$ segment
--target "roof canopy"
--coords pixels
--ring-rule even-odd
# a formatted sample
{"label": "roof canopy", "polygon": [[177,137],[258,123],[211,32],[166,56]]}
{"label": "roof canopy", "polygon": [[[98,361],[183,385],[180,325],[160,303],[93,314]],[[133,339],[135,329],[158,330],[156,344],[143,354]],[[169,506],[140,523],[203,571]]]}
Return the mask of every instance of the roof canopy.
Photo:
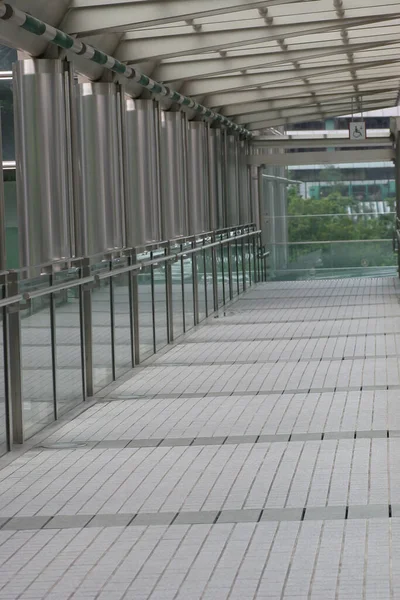
{"label": "roof canopy", "polygon": [[[269,0],[256,2],[249,0],[71,0],[14,0],[13,5],[91,44],[138,69],[155,80],[166,83],[180,92],[217,111],[251,130],[257,130],[355,112],[398,105],[400,73],[400,3],[394,0]],[[35,56],[52,55],[45,41],[6,23],[0,23],[0,35],[4,42],[25,50]],[[77,58],[76,68],[92,79],[102,78],[102,67]],[[140,95],[144,91],[133,83],[132,94]]]}

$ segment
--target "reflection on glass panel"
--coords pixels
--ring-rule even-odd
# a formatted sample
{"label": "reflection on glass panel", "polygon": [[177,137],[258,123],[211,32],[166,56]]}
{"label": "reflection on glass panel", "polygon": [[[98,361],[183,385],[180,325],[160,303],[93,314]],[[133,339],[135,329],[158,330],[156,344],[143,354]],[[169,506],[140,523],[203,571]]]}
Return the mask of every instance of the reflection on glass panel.
{"label": "reflection on glass panel", "polygon": [[207,312],[207,308],[206,285],[207,285],[206,278],[205,264],[204,251],[196,253],[197,282],[198,306],[198,317],[200,322],[206,318]]}
{"label": "reflection on glass panel", "polygon": [[[183,288],[182,265],[181,258],[177,261],[172,263],[171,268],[172,292],[172,302],[173,324],[174,340],[184,333],[184,311]],[[180,253],[180,246],[171,247],[171,253],[176,254]]]}
{"label": "reflection on glass panel", "polygon": [[[156,348],[157,351],[163,347],[168,343],[167,313],[166,276],[166,270],[165,261],[157,266],[153,266],[153,295],[155,316],[154,314],[155,326]],[[164,251],[163,253],[158,256],[164,256]],[[153,256],[156,260],[157,255]]]}
{"label": "reflection on glass panel", "polygon": [[13,63],[17,61],[17,49],[9,47],[4,45],[0,45],[0,71],[11,71]]}
{"label": "reflection on glass panel", "polygon": [[93,369],[93,385],[95,393],[113,381],[112,358],[111,312],[110,283],[110,279],[103,279],[99,287],[92,290],[92,335]]}
{"label": "reflection on glass panel", "polygon": [[[0,314],[0,456],[7,451],[7,434],[6,411],[5,384],[4,367],[4,358],[3,335],[3,325],[4,309],[1,309]],[[4,291],[3,286],[0,286],[0,297],[4,298]]]}
{"label": "reflection on glass panel", "polygon": [[83,400],[82,364],[81,347],[80,313],[79,290],[77,286],[69,290],[64,290],[54,295],[55,317],[55,345],[56,367],[56,386],[57,412],[58,416],[68,411]]}
{"label": "reflection on glass panel", "polygon": [[126,273],[114,276],[112,281],[113,291],[114,325],[114,343],[115,361],[116,377],[121,375],[132,367],[132,360],[131,319],[130,299],[129,290],[129,273]]}
{"label": "reflection on glass panel", "polygon": [[228,244],[222,244],[218,250],[217,255],[217,278],[218,300],[218,305],[222,306],[226,303],[229,298],[229,249]]}
{"label": "reflection on glass panel", "polygon": [[152,304],[151,279],[151,270],[149,266],[141,271],[137,274],[138,296],[139,329],[140,361],[142,361],[146,358],[154,353],[153,325]]}
{"label": "reflection on glass panel", "polygon": [[208,314],[211,314],[214,310],[214,295],[212,269],[212,248],[210,248],[205,250],[205,272],[206,284],[207,302]]}
{"label": "reflection on glass panel", "polygon": [[[190,254],[183,258],[182,263],[183,267],[184,287],[185,318],[185,330],[187,331],[194,326],[194,306],[193,283],[193,276],[192,255]],[[190,249],[191,244],[185,244],[183,250],[184,251]]]}
{"label": "reflection on glass panel", "polygon": [[[11,161],[15,160],[14,128],[13,101],[12,80],[2,79],[0,82],[0,98],[2,139],[3,147],[3,161]],[[1,61],[1,51],[0,53],[0,63]]]}
{"label": "reflection on glass panel", "polygon": [[240,270],[239,265],[239,259],[240,249],[237,240],[230,243],[231,252],[232,274],[232,292],[233,296],[238,295],[239,291],[240,282],[239,277]]}
{"label": "reflection on glass panel", "polygon": [[[52,362],[51,324],[50,317],[50,296],[46,295],[33,300],[30,308],[21,312],[21,363],[22,383],[23,413],[25,433],[28,438],[54,420],[54,408]],[[49,284],[46,280],[44,287]]]}
{"label": "reflection on glass panel", "polygon": [[240,294],[244,289],[244,278],[246,274],[244,267],[245,267],[245,254],[244,239],[239,239],[237,248],[238,264],[239,271],[238,275],[239,289]]}
{"label": "reflection on glass panel", "polygon": [[[311,165],[305,170],[295,172],[306,180],[298,186],[290,186],[287,192],[287,202],[284,211],[273,210],[273,200],[269,200],[269,213],[272,217],[269,222],[270,258],[269,277],[284,279],[319,277],[347,277],[367,275],[380,276],[394,273],[396,261],[391,242],[395,222],[394,201],[395,192],[394,171],[383,163],[349,165],[342,167],[329,166],[318,171]],[[369,178],[373,175],[375,180]]]}
{"label": "reflection on glass panel", "polygon": [[18,230],[17,203],[15,173],[15,169],[11,170],[3,170],[4,186],[4,202],[6,233],[6,247],[7,269],[19,269],[19,264]]}
{"label": "reflection on glass panel", "polygon": [[287,265],[284,271],[285,277],[294,277],[298,274],[310,277],[325,274],[330,271],[330,276],[360,276],[369,275],[376,276],[379,272],[393,275],[396,271],[396,257],[392,249],[392,242],[388,240],[368,240],[351,242],[328,242],[296,244],[289,244],[287,250]]}

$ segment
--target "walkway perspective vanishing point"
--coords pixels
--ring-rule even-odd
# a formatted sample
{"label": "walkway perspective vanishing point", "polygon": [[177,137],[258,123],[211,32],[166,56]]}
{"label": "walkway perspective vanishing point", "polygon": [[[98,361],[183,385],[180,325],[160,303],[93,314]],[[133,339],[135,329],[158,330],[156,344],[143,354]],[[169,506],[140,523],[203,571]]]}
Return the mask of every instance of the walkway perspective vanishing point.
{"label": "walkway perspective vanishing point", "polygon": [[0,459],[0,600],[121,600],[279,600],[387,600],[400,598],[400,285],[394,278],[269,283],[258,285],[223,311],[100,393],[83,413],[65,419],[32,438],[26,446]]}

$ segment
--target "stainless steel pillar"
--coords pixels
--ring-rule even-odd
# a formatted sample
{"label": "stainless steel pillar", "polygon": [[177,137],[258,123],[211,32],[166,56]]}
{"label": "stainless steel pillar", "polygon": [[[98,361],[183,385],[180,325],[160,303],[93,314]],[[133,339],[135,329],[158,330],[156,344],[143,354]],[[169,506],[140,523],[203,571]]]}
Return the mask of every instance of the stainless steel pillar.
{"label": "stainless steel pillar", "polygon": [[226,228],[225,185],[225,168],[224,145],[224,140],[225,132],[218,128],[213,130],[210,127],[208,137],[209,174],[210,226],[212,230]]}
{"label": "stainless steel pillar", "polygon": [[124,137],[125,159],[126,205],[126,238],[127,246],[132,247],[141,246],[161,240],[159,153],[159,113],[157,105],[153,100],[135,100],[126,96],[125,103],[125,133]]}
{"label": "stainless steel pillar", "polygon": [[[2,173],[0,184],[0,271],[5,271],[6,267],[6,241],[5,243],[6,235],[5,212],[4,186],[3,175],[3,171]],[[2,166],[3,162],[2,142],[0,136],[0,163]],[[1,120],[1,113],[0,116],[0,131],[2,131]]]}
{"label": "stainless steel pillar", "polygon": [[227,226],[232,227],[240,224],[239,204],[239,164],[238,141],[234,135],[227,135],[226,158],[226,185],[227,191],[226,198],[227,220]]}
{"label": "stainless steel pillar", "polygon": [[123,195],[121,181],[120,164],[122,160],[119,141],[119,102],[117,85],[108,83],[82,83],[77,86],[78,121],[80,182],[80,218],[82,225],[80,235],[77,239],[77,253],[81,256],[94,256],[122,248],[124,243]]}
{"label": "stainless steel pillar", "polygon": [[250,168],[250,193],[251,215],[251,222],[255,223],[257,229],[261,229],[261,223],[260,188],[260,180],[261,176],[260,174],[261,168],[253,165]]}
{"label": "stainless steel pillar", "polygon": [[70,258],[73,254],[71,241],[72,227],[70,220],[70,166],[68,157],[70,149],[68,98],[68,76],[64,63],[58,60],[40,59],[30,59],[17,62],[14,66],[15,134],[20,253],[21,267],[39,265]]}
{"label": "stainless steel pillar", "polygon": [[188,178],[188,201],[189,223],[189,233],[192,235],[210,231],[209,203],[208,166],[207,143],[207,126],[204,122],[189,121],[188,135],[187,156]]}
{"label": "stainless steel pillar", "polygon": [[247,224],[251,222],[250,186],[250,178],[249,167],[247,164],[247,157],[249,150],[247,141],[241,140],[239,143],[239,158],[238,162],[239,168],[239,224]]}
{"label": "stainless steel pillar", "polygon": [[161,111],[160,145],[161,195],[162,239],[167,240],[182,237],[188,235],[187,188],[186,155],[187,120],[185,113]]}

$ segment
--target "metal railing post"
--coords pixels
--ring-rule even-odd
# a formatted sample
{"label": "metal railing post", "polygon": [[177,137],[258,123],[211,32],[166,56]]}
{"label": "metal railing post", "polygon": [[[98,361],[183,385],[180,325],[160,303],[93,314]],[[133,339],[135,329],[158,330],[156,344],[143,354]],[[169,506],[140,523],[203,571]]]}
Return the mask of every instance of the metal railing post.
{"label": "metal railing post", "polygon": [[228,266],[228,270],[229,292],[229,299],[232,300],[233,298],[233,287],[232,266],[232,243],[229,241],[227,244],[227,250]]}
{"label": "metal railing post", "polygon": [[246,282],[246,267],[245,262],[246,264],[245,257],[245,247],[244,240],[242,237],[241,244],[241,249],[242,265],[243,289],[243,291],[246,291],[247,287]]}
{"label": "metal railing post", "polygon": [[[172,275],[172,266],[171,261],[167,261],[165,265],[166,279],[166,299],[167,321],[167,337],[168,343],[174,342],[173,310],[173,298]],[[169,256],[171,255],[171,247],[169,241],[166,250],[166,255]]]}
{"label": "metal railing post", "polygon": [[[152,324],[153,346],[153,351],[155,354],[157,349],[156,330],[156,326],[155,303],[155,296],[154,273],[154,266],[152,263],[150,267],[151,277],[151,296],[152,318]],[[154,255],[152,250],[150,256],[152,261],[154,256]]]}
{"label": "metal railing post", "polygon": [[[2,315],[3,335],[3,360],[4,382],[5,413],[6,443],[6,449],[10,452],[12,444],[12,415],[10,393],[9,361],[9,346],[8,342],[9,338],[8,327],[8,314],[7,307],[3,307],[1,310]],[[6,292],[7,276],[5,273],[2,277],[3,293],[3,300],[6,296]]]}
{"label": "metal railing post", "polygon": [[[23,408],[22,385],[21,352],[21,335],[19,305],[12,305],[7,308],[8,331],[7,348],[9,360],[8,371],[9,395],[11,407],[12,437],[12,442],[18,444],[24,443],[24,421]],[[18,275],[16,272],[10,272],[7,277],[7,296],[13,296],[17,295],[19,290]]]}
{"label": "metal railing post", "polygon": [[[139,298],[138,281],[139,271],[129,271],[130,283],[130,295],[131,313],[130,317],[131,329],[131,336],[133,335],[132,342],[133,342],[132,355],[133,363],[137,365],[140,363],[140,336],[139,313]],[[134,249],[131,256],[131,265],[137,265],[137,251]],[[133,334],[132,333],[133,328]]]}
{"label": "metal railing post", "polygon": [[[81,342],[83,355],[85,379],[85,396],[94,396],[93,367],[93,341],[92,318],[92,291],[90,285],[84,285],[80,287],[80,314],[81,336]],[[81,272],[82,277],[90,276],[91,272],[89,259],[83,259],[82,263]]]}
{"label": "metal railing post", "polygon": [[[194,326],[198,325],[199,321],[199,309],[198,288],[198,284],[197,279],[198,275],[197,268],[197,258],[196,253],[192,253],[192,271],[193,293],[193,299],[194,321]],[[196,241],[197,240],[193,239],[192,246],[193,249],[196,248]]]}
{"label": "metal railing post", "polygon": [[[212,265],[212,275],[213,289],[213,293],[214,313],[218,310],[219,305],[218,298],[218,288],[217,265],[217,247],[213,246],[211,249]],[[215,243],[216,234],[213,232],[212,238],[212,242]]]}

